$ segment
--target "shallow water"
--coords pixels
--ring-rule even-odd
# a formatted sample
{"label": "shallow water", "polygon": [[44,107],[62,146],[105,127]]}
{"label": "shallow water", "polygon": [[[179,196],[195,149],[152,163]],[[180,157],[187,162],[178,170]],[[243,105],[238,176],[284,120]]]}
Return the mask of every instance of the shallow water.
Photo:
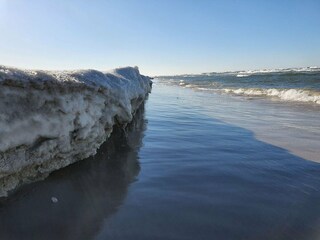
{"label": "shallow water", "polygon": [[[119,132],[103,146],[95,157],[75,164],[52,174],[47,180],[29,185],[0,204],[0,239],[320,239],[320,165],[297,156],[278,146],[256,139],[256,133],[249,129],[255,122],[252,118],[257,105],[264,104],[266,110],[260,113],[266,115],[265,111],[274,112],[275,118],[279,116],[277,111],[283,109],[283,105],[279,106],[266,102],[237,101],[217,95],[211,96],[177,87],[170,87],[156,83],[147,103],[145,115],[140,114],[134,127],[125,135]],[[292,113],[294,106],[287,106],[287,115]],[[58,203],[51,203],[51,196],[57,197]],[[290,135],[283,135],[284,140],[290,141]],[[240,115],[244,110],[248,111],[247,120],[244,114]],[[214,101],[219,101],[224,104],[216,105]]]}
{"label": "shallow water", "polygon": [[161,81],[171,85],[173,85],[204,91],[242,96],[249,96],[253,98],[259,97],[268,98],[280,101],[302,103],[312,105],[320,105],[320,68],[314,67],[312,68],[297,68],[266,70],[244,71],[217,73],[211,73],[191,75],[186,75],[164,76],[159,77]]}
{"label": "shallow water", "polygon": [[[203,91],[181,87],[173,86],[170,83],[170,91],[181,93],[183,97],[179,99],[175,100],[184,106],[201,109],[201,113],[233,125],[241,127],[253,132],[256,138],[263,141],[286,149],[296,155],[311,161],[320,162],[320,106],[317,104],[313,104],[297,102],[286,102],[274,100],[266,98],[252,98],[226,95],[213,92]],[[159,80],[158,85],[163,87],[169,83]]]}

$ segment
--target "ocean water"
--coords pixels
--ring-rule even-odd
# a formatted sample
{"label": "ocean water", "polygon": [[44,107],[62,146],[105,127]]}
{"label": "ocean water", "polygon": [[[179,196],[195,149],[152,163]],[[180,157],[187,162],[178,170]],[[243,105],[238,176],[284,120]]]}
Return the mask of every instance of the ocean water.
{"label": "ocean water", "polygon": [[218,93],[227,93],[237,95],[256,97],[268,97],[274,100],[279,100],[295,102],[300,102],[312,104],[320,104],[320,68],[315,67],[311,68],[283,69],[267,70],[245,71],[218,73],[208,73],[197,75],[191,75],[169,76],[160,77],[162,81],[171,84],[203,91],[214,91]]}
{"label": "ocean water", "polygon": [[[302,156],[319,157],[319,109],[317,104],[289,102],[262,97],[251,99],[245,97],[187,88],[161,79],[155,79],[153,90],[145,106],[145,112],[142,108],[132,125],[125,131],[118,129],[113,135],[99,150],[97,155],[55,172],[43,181],[25,186],[10,197],[0,202],[0,239],[158,239],[263,239],[320,239],[320,164]],[[59,201],[53,204],[50,197],[56,197]]]}
{"label": "ocean water", "polygon": [[192,101],[185,103],[194,106],[201,105],[205,113],[213,117],[221,120],[244,128],[253,131],[255,135],[258,139],[278,146],[286,149],[299,156],[309,160],[320,162],[320,68],[313,67],[308,68],[244,71],[221,73],[210,73],[198,75],[168,76],[160,77],[156,80],[163,84],[169,86],[192,90],[197,93],[187,92],[193,96]]}

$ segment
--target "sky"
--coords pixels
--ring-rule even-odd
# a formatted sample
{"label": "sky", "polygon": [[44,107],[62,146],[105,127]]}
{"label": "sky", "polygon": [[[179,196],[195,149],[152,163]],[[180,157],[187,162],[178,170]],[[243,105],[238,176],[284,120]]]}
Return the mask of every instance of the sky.
{"label": "sky", "polygon": [[0,65],[39,69],[91,69],[106,70],[123,66],[138,66],[142,74],[151,75],[163,75],[220,71],[316,66],[320,66],[320,0],[314,0],[232,0],[100,0],[51,0],[0,0]]}

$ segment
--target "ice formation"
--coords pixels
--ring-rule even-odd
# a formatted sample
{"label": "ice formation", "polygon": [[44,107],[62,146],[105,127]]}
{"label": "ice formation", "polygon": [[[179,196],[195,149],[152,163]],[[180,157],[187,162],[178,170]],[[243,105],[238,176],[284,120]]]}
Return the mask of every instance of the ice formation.
{"label": "ice formation", "polygon": [[39,71],[23,70],[0,66],[0,192],[0,196],[6,196],[9,190],[13,189],[23,182],[27,182],[47,175],[53,171],[85,158],[96,153],[97,148],[109,137],[115,124],[124,126],[131,121],[135,112],[151,90],[151,79],[140,74],[138,68],[129,67],[116,69],[110,72],[102,72],[94,70],[64,71]]}

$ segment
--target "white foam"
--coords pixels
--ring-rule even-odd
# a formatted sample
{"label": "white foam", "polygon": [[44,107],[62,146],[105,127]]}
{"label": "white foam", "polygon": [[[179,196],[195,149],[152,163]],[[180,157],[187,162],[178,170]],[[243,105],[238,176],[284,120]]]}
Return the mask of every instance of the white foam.
{"label": "white foam", "polygon": [[235,76],[240,77],[247,77],[251,75],[247,74],[238,74]]}
{"label": "white foam", "polygon": [[314,67],[310,67],[294,68],[288,68],[270,69],[264,69],[252,70],[242,71],[237,73],[237,77],[248,76],[256,74],[260,74],[279,73],[293,73],[298,72],[296,73],[303,72],[316,72],[320,71],[320,68],[315,66]]}
{"label": "white foam", "polygon": [[247,88],[243,88],[235,89],[227,88],[222,90],[223,91],[227,93],[231,93],[239,95],[256,96],[265,96],[276,97],[282,100],[288,101],[305,102],[312,102],[318,104],[320,104],[320,94],[317,92],[299,89],[267,89]]}
{"label": "white foam", "polygon": [[187,84],[183,81],[185,80],[180,80],[179,82],[179,86],[185,86]]}
{"label": "white foam", "polygon": [[196,89],[203,91],[212,91],[216,89],[212,89],[203,87],[199,87]]}

